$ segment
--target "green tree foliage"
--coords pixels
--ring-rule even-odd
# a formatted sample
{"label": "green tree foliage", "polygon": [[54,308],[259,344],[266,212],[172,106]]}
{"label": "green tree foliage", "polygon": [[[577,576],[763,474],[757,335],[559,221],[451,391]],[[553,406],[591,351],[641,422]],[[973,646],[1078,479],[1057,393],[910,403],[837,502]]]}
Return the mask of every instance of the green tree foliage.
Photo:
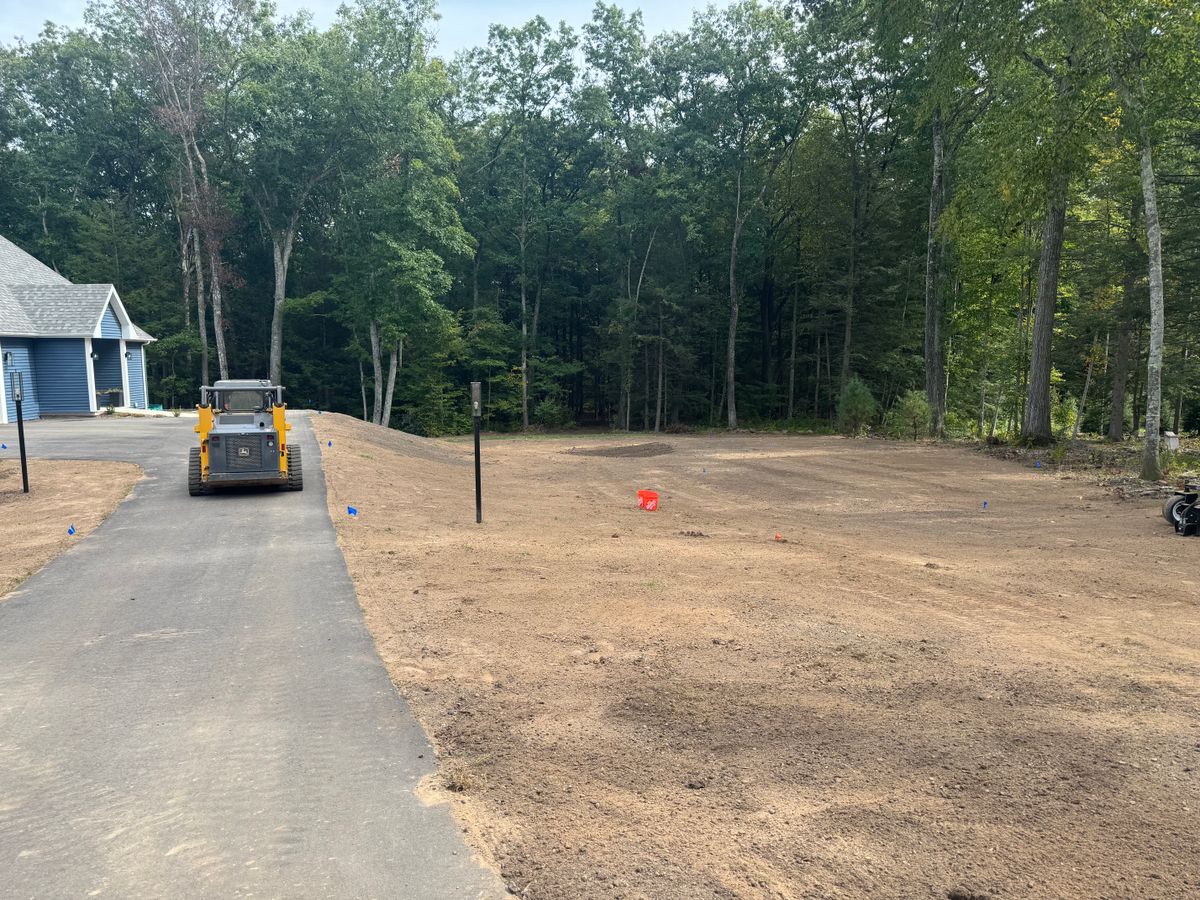
{"label": "green tree foliage", "polygon": [[847,435],[856,436],[867,430],[877,417],[879,409],[878,403],[867,385],[856,376],[851,376],[840,396],[837,411],[837,421],[839,429]]}
{"label": "green tree foliage", "polygon": [[931,414],[930,404],[925,394],[917,390],[910,389],[901,396],[893,410],[892,414],[899,427],[902,434],[910,435],[915,441],[927,430]]}
{"label": "green tree foliage", "polygon": [[1200,109],[1195,102],[1200,24],[1194,5],[1145,0],[763,2],[748,0],[700,11],[681,32],[647,36],[640,13],[602,2],[579,32],[543,19],[491,29],[485,45],[443,62],[432,43],[433,0],[356,0],[325,29],[254,0],[110,0],[92,5],[84,29],[48,28],[39,39],[0,50],[0,231],[77,281],[113,281],[138,321],[161,339],[148,352],[153,400],[187,405],[214,354],[222,373],[281,376],[294,401],[430,434],[466,428],[465,383],[484,381],[486,426],[501,429],[581,424],[653,431],[685,424],[836,423],[845,392],[873,397],[905,431],[1036,441],[1069,439],[1076,433],[1146,436],[1146,475],[1156,475],[1158,426],[1200,427],[1200,367],[1195,360],[1200,284]]}

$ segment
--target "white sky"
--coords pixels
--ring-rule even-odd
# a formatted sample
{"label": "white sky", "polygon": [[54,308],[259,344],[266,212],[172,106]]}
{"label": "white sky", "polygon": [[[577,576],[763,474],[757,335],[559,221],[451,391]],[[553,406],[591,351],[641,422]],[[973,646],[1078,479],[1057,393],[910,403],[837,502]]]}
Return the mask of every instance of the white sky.
{"label": "white sky", "polygon": [[[540,14],[553,23],[561,19],[576,28],[589,19],[595,0],[490,0],[441,0],[439,7],[442,17],[436,28],[439,33],[438,54],[448,57],[460,49],[484,44],[489,24],[519,25]],[[77,26],[82,24],[86,0],[0,0],[0,43],[11,43],[17,36],[28,41],[35,39],[47,20],[63,25]],[[622,7],[631,8],[642,7],[647,32],[652,35],[663,31],[683,29],[689,24],[693,10],[707,6],[707,0],[680,0],[676,2],[620,0]],[[343,0],[275,0],[280,13],[290,14],[304,8],[311,10],[316,25],[325,26],[334,18],[336,9]]]}

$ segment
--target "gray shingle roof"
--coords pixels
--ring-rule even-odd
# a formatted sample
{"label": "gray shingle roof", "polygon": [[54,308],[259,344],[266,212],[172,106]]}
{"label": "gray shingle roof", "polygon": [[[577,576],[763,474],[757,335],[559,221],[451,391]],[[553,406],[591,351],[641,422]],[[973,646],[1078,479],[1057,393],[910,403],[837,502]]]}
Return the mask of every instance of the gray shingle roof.
{"label": "gray shingle roof", "polygon": [[34,327],[32,334],[50,336],[91,336],[100,320],[113,289],[111,284],[97,284],[79,285],[67,284],[27,284],[10,286],[10,290]]}
{"label": "gray shingle roof", "polygon": [[[111,284],[73,284],[0,235],[0,335],[48,337],[84,337],[93,335],[110,296],[116,291]],[[153,341],[153,337],[134,325],[133,330],[138,340]]]}
{"label": "gray shingle roof", "polygon": [[34,333],[33,326],[22,306],[14,296],[8,286],[0,282],[0,334],[8,334],[25,335]]}
{"label": "gray shingle roof", "polygon": [[0,284],[71,284],[68,280],[0,235]]}

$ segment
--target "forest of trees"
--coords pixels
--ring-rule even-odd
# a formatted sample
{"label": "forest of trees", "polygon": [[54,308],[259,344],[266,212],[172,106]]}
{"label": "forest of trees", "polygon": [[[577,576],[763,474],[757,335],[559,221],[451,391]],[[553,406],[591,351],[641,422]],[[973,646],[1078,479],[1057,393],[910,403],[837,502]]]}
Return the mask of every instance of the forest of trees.
{"label": "forest of trees", "polygon": [[0,48],[0,232],[76,282],[114,282],[135,320],[160,339],[148,353],[152,400],[169,407],[193,404],[199,384],[221,376],[281,378],[292,400],[431,435],[467,427],[466,382],[483,380],[488,428],[590,426],[653,431],[695,426],[827,427],[848,387],[872,393],[882,420],[915,389],[928,398],[930,433],[1043,443],[1082,431],[1120,440],[1145,433],[1147,474],[1156,474],[1158,429],[1200,427],[1200,368],[1191,349],[1200,334],[1200,4],[1152,0],[819,0],[776,4],[746,0],[696,13],[688,30],[648,38],[640,14],[600,2],[579,31],[538,18],[520,27],[492,26],[486,46],[442,60],[433,42],[434,0],[356,0],[324,30],[255,0],[110,0],[92,3],[83,29],[46,28],[38,40]]}

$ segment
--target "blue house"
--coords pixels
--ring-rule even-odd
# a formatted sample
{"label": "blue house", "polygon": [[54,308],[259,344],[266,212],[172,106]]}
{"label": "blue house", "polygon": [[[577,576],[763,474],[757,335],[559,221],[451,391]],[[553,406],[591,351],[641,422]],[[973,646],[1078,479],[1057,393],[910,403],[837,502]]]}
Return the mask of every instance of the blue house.
{"label": "blue house", "polygon": [[155,339],[132,323],[113,284],[74,284],[0,235],[0,424],[15,421],[15,404],[12,394],[16,373],[20,373],[23,386],[23,415],[28,420],[50,415],[93,415],[108,407],[146,409],[148,399],[144,347]]}

